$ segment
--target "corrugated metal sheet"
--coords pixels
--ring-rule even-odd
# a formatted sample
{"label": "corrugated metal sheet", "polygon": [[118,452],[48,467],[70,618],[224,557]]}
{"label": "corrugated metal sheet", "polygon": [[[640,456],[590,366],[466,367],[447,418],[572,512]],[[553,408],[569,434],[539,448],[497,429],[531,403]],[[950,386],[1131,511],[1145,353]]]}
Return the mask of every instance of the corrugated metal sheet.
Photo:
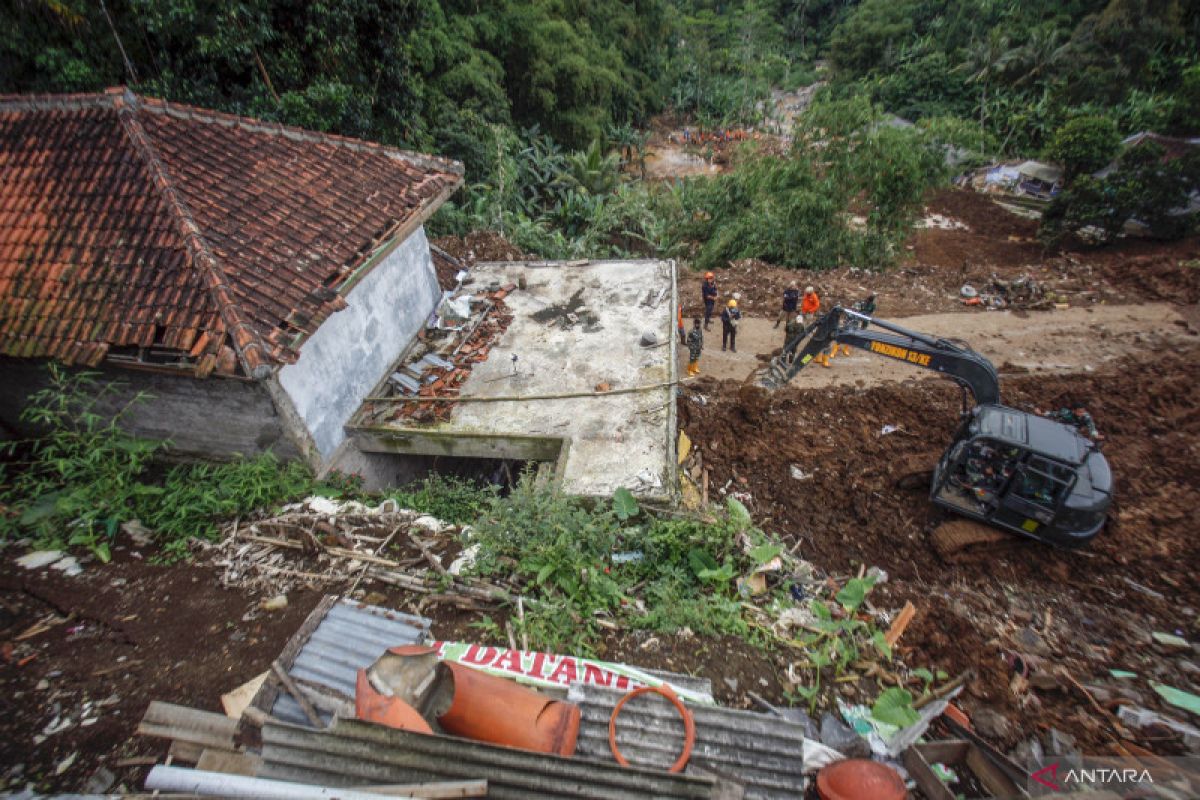
{"label": "corrugated metal sheet", "polygon": [[[418,643],[426,639],[431,622],[427,619],[343,599],[328,598],[313,614],[324,613],[315,620],[311,616],[285,648],[281,661],[290,677],[322,684],[349,698],[354,699],[357,670],[369,666],[390,647]],[[284,721],[306,726],[310,724],[297,702],[287,692],[281,692],[269,702],[271,715]],[[321,711],[322,719],[328,723],[332,715]],[[290,664],[286,655],[296,653]]]}
{"label": "corrugated metal sheet", "polygon": [[340,787],[487,778],[490,798],[524,799],[573,797],[620,800],[624,798],[709,798],[714,785],[711,779],[669,774],[664,771],[619,767],[615,763],[583,758],[563,758],[445,736],[416,734],[353,720],[339,720],[335,728],[327,732],[290,724],[267,723],[262,730],[264,764],[259,777]]}
{"label": "corrugated metal sheet", "polygon": [[[745,786],[745,798],[793,798],[802,795],[804,784],[802,761],[804,727],[774,716],[713,706],[689,706],[695,719],[696,740],[690,764]],[[652,695],[632,699],[624,706],[618,719],[617,744],[623,755],[632,764],[665,768],[677,759],[683,744],[683,726],[677,710],[662,698]],[[582,684],[573,684],[567,698],[581,706],[582,719],[577,748],[577,755],[615,762],[608,741],[608,727],[612,712],[622,693]]]}

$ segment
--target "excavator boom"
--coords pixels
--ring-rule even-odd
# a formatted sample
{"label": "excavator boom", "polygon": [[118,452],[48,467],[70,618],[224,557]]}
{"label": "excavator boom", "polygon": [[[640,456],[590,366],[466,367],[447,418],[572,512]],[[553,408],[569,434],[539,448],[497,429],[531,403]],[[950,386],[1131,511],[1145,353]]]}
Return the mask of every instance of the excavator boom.
{"label": "excavator boom", "polygon": [[781,354],[774,359],[762,379],[763,386],[777,388],[785,384],[824,350],[835,345],[847,345],[945,375],[971,391],[977,405],[996,404],[1000,401],[999,376],[990,361],[964,344],[930,336],[838,306],[822,316],[786,345]]}

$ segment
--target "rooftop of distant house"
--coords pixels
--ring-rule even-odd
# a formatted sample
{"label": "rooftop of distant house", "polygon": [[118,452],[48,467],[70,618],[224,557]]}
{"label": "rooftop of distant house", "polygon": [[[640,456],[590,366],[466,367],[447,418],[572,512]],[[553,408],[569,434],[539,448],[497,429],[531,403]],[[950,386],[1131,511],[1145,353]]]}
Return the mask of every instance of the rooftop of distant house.
{"label": "rooftop of distant house", "polygon": [[368,142],[142,97],[121,86],[98,94],[0,97],[0,355],[95,365],[105,359],[162,365],[204,377],[210,374],[262,377],[278,365],[295,362],[300,344],[330,315],[346,306],[345,295],[372,265],[371,256],[387,243],[412,232],[462,183],[462,164]]}

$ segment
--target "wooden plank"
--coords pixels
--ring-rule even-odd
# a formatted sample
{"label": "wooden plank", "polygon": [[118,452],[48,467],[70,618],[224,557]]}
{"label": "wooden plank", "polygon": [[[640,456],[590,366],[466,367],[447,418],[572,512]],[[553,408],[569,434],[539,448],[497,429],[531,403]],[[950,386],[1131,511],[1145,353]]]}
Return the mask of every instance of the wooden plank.
{"label": "wooden plank", "polygon": [[137,729],[138,735],[170,739],[218,749],[237,750],[234,739],[237,731],[237,722],[223,715],[158,701],[152,701]]}
{"label": "wooden plank", "polygon": [[325,725],[312,704],[302,690],[298,687],[287,673],[281,662],[277,660],[272,663],[271,669],[275,677],[296,701],[311,724],[318,729],[323,729]]}
{"label": "wooden plank", "polygon": [[915,615],[916,609],[912,602],[908,601],[892,623],[884,638],[889,647],[894,648],[900,638]]}
{"label": "wooden plank", "polygon": [[221,750],[205,749],[201,754],[196,764],[196,769],[200,770],[252,777],[256,776],[262,765],[262,759],[257,755],[249,753],[241,753]]}
{"label": "wooden plank", "polygon": [[222,705],[227,716],[235,720],[239,719],[245,709],[250,703],[270,673],[264,672],[220,697]]}
{"label": "wooden plank", "polygon": [[[335,595],[326,595],[317,605],[294,635],[287,643],[277,661],[286,668],[291,668],[303,647],[332,607],[339,601]],[[263,683],[250,706],[265,715],[270,715],[279,693],[279,683],[269,680]]]}
{"label": "wooden plank", "polygon": [[202,745],[180,740],[173,741],[168,751],[168,761],[179,762],[187,764],[196,764],[206,748]]}

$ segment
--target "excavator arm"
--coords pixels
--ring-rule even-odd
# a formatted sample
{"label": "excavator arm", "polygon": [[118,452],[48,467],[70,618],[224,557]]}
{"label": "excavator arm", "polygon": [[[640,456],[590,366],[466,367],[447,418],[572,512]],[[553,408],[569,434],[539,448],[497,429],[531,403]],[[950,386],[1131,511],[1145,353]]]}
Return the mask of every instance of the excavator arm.
{"label": "excavator arm", "polygon": [[788,343],[780,355],[773,359],[761,381],[766,388],[774,389],[783,386],[818,355],[831,346],[843,344],[940,373],[971,391],[977,405],[998,404],[1000,399],[998,374],[989,360],[962,343],[930,336],[838,306],[819,318]]}

